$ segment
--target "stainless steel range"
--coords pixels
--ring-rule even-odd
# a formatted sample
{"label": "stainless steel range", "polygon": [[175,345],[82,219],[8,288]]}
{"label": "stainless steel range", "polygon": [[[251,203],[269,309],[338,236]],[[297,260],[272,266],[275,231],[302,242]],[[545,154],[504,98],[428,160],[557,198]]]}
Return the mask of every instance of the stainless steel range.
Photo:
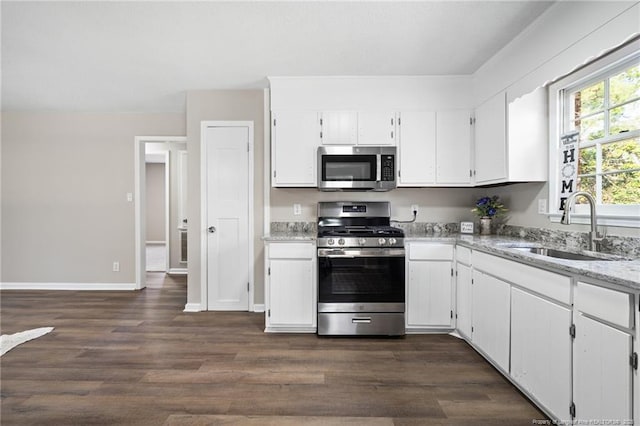
{"label": "stainless steel range", "polygon": [[388,202],[319,202],[318,207],[318,335],[375,335],[400,336],[405,334],[405,262],[404,233],[401,229],[390,226],[390,206]]}

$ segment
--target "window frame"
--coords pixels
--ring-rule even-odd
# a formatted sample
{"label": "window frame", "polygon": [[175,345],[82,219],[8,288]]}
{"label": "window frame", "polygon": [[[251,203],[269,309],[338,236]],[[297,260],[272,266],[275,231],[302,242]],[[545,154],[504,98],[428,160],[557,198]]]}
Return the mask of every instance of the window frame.
{"label": "window frame", "polygon": [[[585,88],[592,84],[609,78],[614,74],[627,68],[634,62],[640,62],[640,40],[636,40],[582,67],[549,85],[549,189],[549,206],[548,217],[553,222],[559,222],[562,214],[559,208],[559,188],[560,180],[559,176],[560,158],[560,136],[569,129],[569,125],[572,120],[565,108],[571,103],[566,102],[577,88]],[[597,204],[598,224],[615,226],[640,228],[640,204],[626,205],[607,205]],[[640,129],[633,131],[605,137],[594,143],[600,145],[620,140],[640,137]],[[590,223],[589,208],[587,204],[576,204],[573,217],[575,223]]]}

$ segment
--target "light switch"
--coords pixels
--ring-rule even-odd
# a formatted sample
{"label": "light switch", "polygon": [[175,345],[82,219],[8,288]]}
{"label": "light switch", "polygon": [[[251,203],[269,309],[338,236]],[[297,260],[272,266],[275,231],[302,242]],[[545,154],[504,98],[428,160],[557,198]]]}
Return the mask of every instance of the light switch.
{"label": "light switch", "polygon": [[126,198],[128,202],[132,202],[133,200],[133,194],[129,192],[127,193],[126,194]]}
{"label": "light switch", "polygon": [[301,215],[302,211],[301,208],[301,204],[297,204],[297,203],[293,205],[294,216],[295,215]]}

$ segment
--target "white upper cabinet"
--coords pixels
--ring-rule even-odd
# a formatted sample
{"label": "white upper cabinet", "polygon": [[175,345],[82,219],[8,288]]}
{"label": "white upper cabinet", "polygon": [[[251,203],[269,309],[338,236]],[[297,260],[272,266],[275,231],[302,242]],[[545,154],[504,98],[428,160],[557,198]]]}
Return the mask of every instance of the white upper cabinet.
{"label": "white upper cabinet", "polygon": [[392,146],[396,144],[396,116],[395,112],[380,112],[362,111],[358,113],[358,145]]}
{"label": "white upper cabinet", "polygon": [[354,111],[326,111],[322,112],[320,121],[321,125],[321,143],[324,145],[356,145],[358,140],[358,113]]}
{"label": "white upper cabinet", "polygon": [[548,98],[546,89],[541,87],[530,93],[508,103],[507,117],[508,129],[507,137],[508,145],[508,181],[526,181],[530,182],[548,180]]}
{"label": "white upper cabinet", "polygon": [[452,111],[405,111],[400,114],[399,121],[399,137],[398,141],[399,155],[398,181],[400,186],[433,186],[470,185],[471,137],[471,110],[454,110]]}
{"label": "white upper cabinet", "polygon": [[394,146],[396,142],[396,116],[395,112],[381,111],[322,111],[320,120],[321,126],[321,143],[324,145],[353,145],[386,146]]}
{"label": "white upper cabinet", "polygon": [[452,111],[438,111],[436,114],[436,183],[443,185],[470,185],[471,181],[471,137],[472,133],[471,118],[471,111],[467,110],[456,110]]}
{"label": "white upper cabinet", "polygon": [[475,184],[479,185],[506,182],[547,181],[548,126],[547,95],[545,88],[539,88],[532,92],[507,103],[507,92],[501,92],[476,108],[475,135]]}
{"label": "white upper cabinet", "polygon": [[476,109],[475,136],[475,184],[485,184],[503,182],[507,180],[506,131],[506,93],[502,92],[488,100]]}
{"label": "white upper cabinet", "polygon": [[317,153],[317,148],[319,144],[320,129],[317,112],[312,111],[274,111],[272,115],[272,143],[271,147],[272,161],[272,187],[317,187],[316,163]]}
{"label": "white upper cabinet", "polygon": [[398,186],[421,186],[435,183],[435,173],[436,115],[434,111],[406,111],[401,113],[400,119],[398,153],[399,157],[398,174]]}

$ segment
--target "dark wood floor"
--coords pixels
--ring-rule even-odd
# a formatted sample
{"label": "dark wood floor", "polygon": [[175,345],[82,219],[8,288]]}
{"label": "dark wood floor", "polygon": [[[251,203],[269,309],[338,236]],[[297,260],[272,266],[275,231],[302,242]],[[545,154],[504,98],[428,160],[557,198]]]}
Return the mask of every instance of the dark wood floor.
{"label": "dark wood floor", "polygon": [[317,425],[531,425],[533,420],[546,418],[533,405],[464,342],[448,335],[411,335],[401,339],[318,338],[314,335],[263,334],[263,314],[210,312],[182,313],[186,298],[186,280],[157,274],[147,277],[152,287],[139,292],[93,292],[1,291],[1,334],[48,326],[56,327],[52,333],[18,346],[1,358],[1,424],[89,425],[94,424],[196,425],[215,424],[284,425],[308,424]]}

